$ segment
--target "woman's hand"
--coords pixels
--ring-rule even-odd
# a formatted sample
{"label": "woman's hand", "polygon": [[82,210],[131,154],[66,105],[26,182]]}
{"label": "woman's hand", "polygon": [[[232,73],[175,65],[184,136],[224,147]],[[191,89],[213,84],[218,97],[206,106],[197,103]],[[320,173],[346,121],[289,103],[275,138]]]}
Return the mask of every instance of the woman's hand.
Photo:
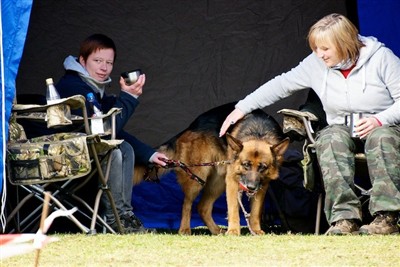
{"label": "woman's hand", "polygon": [[163,161],[168,159],[166,155],[162,153],[158,152],[155,152],[151,157],[149,161],[152,163],[153,163],[157,164],[161,166],[165,166],[167,162]]}
{"label": "woman's hand", "polygon": [[239,120],[243,118],[245,114],[240,110],[236,108],[227,116],[227,117],[221,126],[219,135],[220,137],[224,135],[230,126],[234,124]]}
{"label": "woman's hand", "polygon": [[366,118],[362,118],[357,121],[356,126],[354,129],[356,134],[362,139],[366,137],[372,130],[382,125],[380,123],[375,117],[368,117]]}
{"label": "woman's hand", "polygon": [[119,82],[120,84],[121,90],[138,97],[142,94],[142,90],[146,79],[145,74],[141,74],[136,82],[131,85],[127,85],[125,82],[124,78],[120,77],[120,81]]}

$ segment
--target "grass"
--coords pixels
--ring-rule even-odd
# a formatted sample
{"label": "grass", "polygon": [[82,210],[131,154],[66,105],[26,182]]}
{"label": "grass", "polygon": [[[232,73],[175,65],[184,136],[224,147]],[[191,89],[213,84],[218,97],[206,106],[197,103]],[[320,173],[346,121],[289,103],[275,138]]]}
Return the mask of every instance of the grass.
{"label": "grass", "polygon": [[[249,235],[235,236],[212,236],[199,231],[191,236],[184,236],[168,233],[137,235],[123,235],[99,234],[92,236],[81,234],[61,234],[51,235],[59,238],[58,242],[50,243],[42,250],[40,255],[39,266],[392,266],[400,266],[400,235],[384,236],[327,236],[283,234],[268,234],[264,236],[253,236]],[[2,260],[0,266],[34,266],[35,252]]]}

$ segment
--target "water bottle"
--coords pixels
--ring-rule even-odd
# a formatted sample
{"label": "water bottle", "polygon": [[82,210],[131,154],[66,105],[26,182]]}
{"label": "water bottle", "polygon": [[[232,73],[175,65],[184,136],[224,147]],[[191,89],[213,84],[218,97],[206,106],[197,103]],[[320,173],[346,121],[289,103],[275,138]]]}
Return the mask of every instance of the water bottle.
{"label": "water bottle", "polygon": [[47,90],[46,93],[47,104],[52,104],[56,103],[60,100],[60,96],[54,85],[53,80],[52,78],[50,78],[46,79]]}
{"label": "water bottle", "polygon": [[87,100],[90,104],[90,108],[91,107],[93,112],[93,116],[99,116],[103,115],[100,104],[95,97],[93,93],[88,93],[87,96]]}

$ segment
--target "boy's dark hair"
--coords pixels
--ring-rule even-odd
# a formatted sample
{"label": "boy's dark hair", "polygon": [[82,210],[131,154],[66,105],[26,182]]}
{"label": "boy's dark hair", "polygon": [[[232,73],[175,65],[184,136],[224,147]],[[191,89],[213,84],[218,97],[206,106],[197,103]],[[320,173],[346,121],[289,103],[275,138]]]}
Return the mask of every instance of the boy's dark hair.
{"label": "boy's dark hair", "polygon": [[80,47],[79,57],[81,57],[86,61],[90,54],[100,49],[106,49],[110,48],[114,50],[114,61],[115,61],[117,53],[115,44],[113,40],[107,36],[103,34],[93,34],[85,39],[81,44]]}

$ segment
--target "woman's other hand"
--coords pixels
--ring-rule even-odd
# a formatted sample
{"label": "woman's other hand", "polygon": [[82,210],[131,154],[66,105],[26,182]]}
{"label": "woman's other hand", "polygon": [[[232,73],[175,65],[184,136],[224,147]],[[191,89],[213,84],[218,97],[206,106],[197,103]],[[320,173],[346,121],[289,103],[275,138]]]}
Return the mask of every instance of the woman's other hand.
{"label": "woman's other hand", "polygon": [[145,74],[141,74],[136,82],[130,85],[127,85],[125,82],[124,78],[120,77],[120,81],[119,81],[121,89],[121,90],[126,92],[137,97],[139,97],[142,93],[143,88],[146,79]]}
{"label": "woman's other hand", "polygon": [[356,126],[354,129],[357,135],[362,139],[366,137],[372,130],[382,125],[380,123],[375,117],[368,117],[366,118],[362,118],[357,121]]}
{"label": "woman's other hand", "polygon": [[162,153],[158,152],[155,152],[152,156],[149,161],[152,163],[157,164],[161,166],[165,166],[166,164],[166,162],[164,161],[168,159],[166,155]]}

